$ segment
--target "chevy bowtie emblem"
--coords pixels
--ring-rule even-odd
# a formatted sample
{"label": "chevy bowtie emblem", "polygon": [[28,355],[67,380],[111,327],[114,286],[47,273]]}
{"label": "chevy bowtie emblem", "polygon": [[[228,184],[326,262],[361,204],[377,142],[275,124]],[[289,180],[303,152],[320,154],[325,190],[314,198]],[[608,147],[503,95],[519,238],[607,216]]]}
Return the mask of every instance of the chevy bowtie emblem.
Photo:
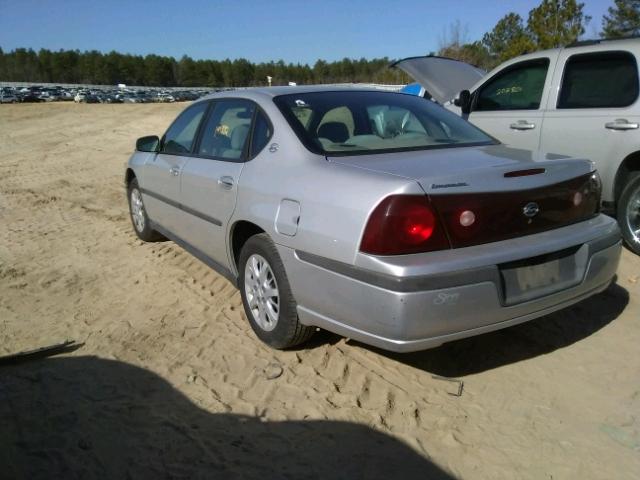
{"label": "chevy bowtie emblem", "polygon": [[531,218],[535,216],[539,213],[540,209],[539,205],[535,202],[530,202],[523,207],[523,213],[526,217]]}

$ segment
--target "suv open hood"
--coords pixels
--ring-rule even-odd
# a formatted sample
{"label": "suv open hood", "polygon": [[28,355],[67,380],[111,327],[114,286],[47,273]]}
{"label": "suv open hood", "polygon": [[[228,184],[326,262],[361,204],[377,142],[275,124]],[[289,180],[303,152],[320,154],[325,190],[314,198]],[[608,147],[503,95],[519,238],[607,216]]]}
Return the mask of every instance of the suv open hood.
{"label": "suv open hood", "polygon": [[481,69],[464,62],[444,57],[432,56],[424,56],[422,57],[411,57],[399,60],[389,66],[399,68],[405,72],[421,84],[438,103],[443,104],[452,99],[462,90],[469,89],[487,73]]}

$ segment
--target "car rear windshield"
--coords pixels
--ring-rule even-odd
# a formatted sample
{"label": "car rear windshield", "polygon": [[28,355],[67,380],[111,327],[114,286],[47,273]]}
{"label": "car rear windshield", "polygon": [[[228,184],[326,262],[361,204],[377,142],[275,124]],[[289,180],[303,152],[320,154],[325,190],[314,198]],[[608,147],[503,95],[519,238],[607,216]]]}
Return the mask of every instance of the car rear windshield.
{"label": "car rear windshield", "polygon": [[465,120],[429,100],[415,96],[388,92],[364,91],[328,91],[275,96],[274,101],[304,145],[313,152],[330,156],[393,152],[411,150],[421,150],[451,147],[494,144],[498,142]]}

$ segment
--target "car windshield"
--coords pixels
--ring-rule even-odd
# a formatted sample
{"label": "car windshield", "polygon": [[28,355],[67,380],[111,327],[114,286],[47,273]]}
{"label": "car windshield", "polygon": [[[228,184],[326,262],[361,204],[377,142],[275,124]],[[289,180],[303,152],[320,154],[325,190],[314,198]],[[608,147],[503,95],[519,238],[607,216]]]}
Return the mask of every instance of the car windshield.
{"label": "car windshield", "polygon": [[460,146],[483,145],[498,143],[497,141],[463,119],[432,102],[416,96],[387,92],[365,91],[328,91],[275,96],[274,101],[302,142],[313,152],[329,156],[430,149]]}

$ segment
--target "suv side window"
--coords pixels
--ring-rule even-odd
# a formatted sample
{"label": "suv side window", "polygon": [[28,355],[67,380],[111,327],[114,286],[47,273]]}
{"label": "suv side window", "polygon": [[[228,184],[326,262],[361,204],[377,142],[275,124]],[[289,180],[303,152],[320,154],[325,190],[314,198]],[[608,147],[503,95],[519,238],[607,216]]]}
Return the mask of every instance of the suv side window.
{"label": "suv side window", "polygon": [[198,150],[198,155],[208,157],[231,160],[242,160],[245,155],[245,148],[255,110],[255,104],[251,101],[240,99],[225,99],[216,101],[207,121],[202,130],[201,138]]}
{"label": "suv side window", "polygon": [[208,102],[199,102],[185,110],[174,122],[169,128],[165,134],[161,152],[163,153],[176,154],[189,154],[191,151],[198,127],[209,104]]}
{"label": "suv side window", "polygon": [[545,58],[522,62],[509,67],[495,76],[480,88],[473,111],[531,110],[539,109],[549,64],[549,59]]}
{"label": "suv side window", "polygon": [[262,111],[258,111],[255,121],[251,143],[251,157],[256,156],[266,145],[269,141],[273,133],[271,125],[265,115]]}
{"label": "suv side window", "polygon": [[557,104],[557,109],[600,108],[617,108],[629,106],[638,98],[638,72],[635,58],[631,53],[622,51],[611,51],[573,55],[566,61],[560,93]]}

